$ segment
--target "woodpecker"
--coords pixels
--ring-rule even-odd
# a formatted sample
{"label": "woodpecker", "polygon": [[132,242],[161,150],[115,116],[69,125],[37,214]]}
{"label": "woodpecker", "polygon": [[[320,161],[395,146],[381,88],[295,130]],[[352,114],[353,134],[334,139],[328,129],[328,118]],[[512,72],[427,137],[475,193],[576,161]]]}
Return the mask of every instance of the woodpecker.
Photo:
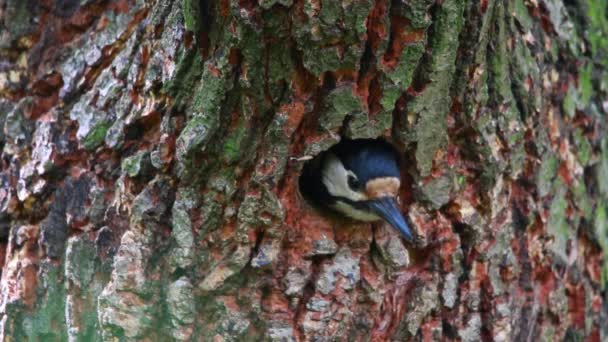
{"label": "woodpecker", "polygon": [[408,241],[413,242],[413,237],[412,233],[399,209],[397,202],[397,197],[400,186],[400,173],[397,154],[394,148],[388,143],[379,139],[360,139],[350,140],[346,139],[333,146],[305,164],[299,182],[300,190],[305,199],[316,207],[325,208],[358,221],[370,222],[384,220],[401,233]]}

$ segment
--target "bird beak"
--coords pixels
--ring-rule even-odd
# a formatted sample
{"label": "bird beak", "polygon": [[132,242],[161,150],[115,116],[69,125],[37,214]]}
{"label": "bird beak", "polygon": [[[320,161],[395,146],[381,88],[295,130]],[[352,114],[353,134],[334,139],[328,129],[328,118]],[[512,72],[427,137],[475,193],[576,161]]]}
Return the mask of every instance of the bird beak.
{"label": "bird beak", "polygon": [[371,211],[386,221],[403,235],[407,240],[411,242],[413,241],[413,237],[412,233],[398,207],[396,200],[391,197],[384,197],[369,201],[368,202],[368,206]]}

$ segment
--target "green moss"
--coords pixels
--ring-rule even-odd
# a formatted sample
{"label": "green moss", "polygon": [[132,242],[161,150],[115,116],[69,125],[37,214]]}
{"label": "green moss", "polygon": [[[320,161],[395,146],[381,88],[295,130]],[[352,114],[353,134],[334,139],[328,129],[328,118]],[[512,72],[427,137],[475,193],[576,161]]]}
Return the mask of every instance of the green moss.
{"label": "green moss", "polygon": [[429,8],[434,2],[431,0],[412,0],[410,1],[404,3],[407,3],[403,7],[396,9],[397,14],[404,16],[408,18],[413,28],[427,28],[431,21],[429,14]]}
{"label": "green moss", "polygon": [[272,98],[275,103],[281,101],[281,96],[284,96],[285,85],[291,82],[291,78],[294,71],[293,62],[290,55],[289,49],[286,49],[283,44],[273,44],[268,51],[269,56],[268,59],[268,89]]}
{"label": "green moss", "polygon": [[515,7],[514,5],[515,12],[515,16],[517,20],[523,28],[524,32],[529,32],[531,29],[533,24],[532,19],[529,14],[527,7],[524,2],[524,0],[515,0]]}
{"label": "green moss", "polygon": [[174,269],[178,267],[185,269],[191,265],[194,257],[193,254],[194,239],[192,231],[192,223],[190,218],[189,211],[192,207],[195,201],[189,198],[193,195],[190,189],[181,188],[172,208],[172,213],[171,217],[172,229],[171,235],[173,239],[174,243],[173,249],[170,254],[170,263]]}
{"label": "green moss", "polygon": [[319,75],[327,71],[331,71],[343,69],[356,69],[359,65],[358,63],[363,52],[362,46],[358,46],[354,45],[349,47],[346,51],[342,52],[340,48],[334,47],[308,48],[303,51],[304,61],[304,66],[315,75]]}
{"label": "green moss", "polygon": [[[298,48],[301,52],[303,64],[312,74],[319,75],[326,71],[355,69],[359,67],[359,62],[364,51],[364,37],[367,31],[366,21],[373,2],[369,1],[343,2],[324,2],[318,14],[307,4],[304,9],[305,16],[301,18],[297,17],[293,24],[293,31]],[[341,42],[337,46],[336,42]]]}
{"label": "green moss", "polygon": [[574,204],[579,208],[581,212],[583,217],[590,219],[593,214],[593,206],[590,197],[588,193],[584,182],[579,180],[572,189],[573,194],[575,199]]}
{"label": "green moss", "polygon": [[592,148],[587,138],[583,136],[583,132],[580,128],[575,130],[574,135],[574,141],[576,148],[575,150],[577,155],[580,162],[583,167],[587,166],[590,160],[592,153]]}
{"label": "green moss", "polygon": [[177,156],[180,160],[187,155],[198,148],[203,148],[206,143],[210,140],[219,125],[218,119],[216,116],[209,114],[200,114],[188,121],[188,123],[181,133],[177,140]]}
{"label": "green moss", "polygon": [[263,49],[264,45],[260,43],[264,38],[261,31],[259,29],[255,29],[249,25],[241,23],[236,28],[236,35],[238,42],[239,53],[243,56],[243,60],[247,68],[247,77],[243,77],[238,81],[245,87],[250,87],[259,82],[263,82],[263,71],[266,63],[260,63],[266,50]]}
{"label": "green moss", "polygon": [[292,5],[293,1],[294,0],[260,0],[259,3],[260,6],[265,9],[269,9],[273,6],[278,3],[281,4],[286,7],[290,7]]}
{"label": "green moss", "polygon": [[191,31],[197,33],[200,29],[201,24],[200,20],[201,16],[201,12],[200,5],[201,1],[195,0],[182,0],[181,5],[182,3],[182,12],[184,17],[185,25],[186,30]]}
{"label": "green moss", "polygon": [[95,124],[95,125],[90,131],[84,138],[82,142],[85,149],[88,150],[92,150],[96,148],[103,143],[107,132],[111,125],[110,121],[104,120]]}
{"label": "green moss", "polygon": [[[511,156],[510,154],[509,162],[510,170],[513,175],[519,175],[523,168],[525,162],[527,158],[525,147],[523,143],[523,138],[517,141],[517,144],[515,144],[511,151]],[[523,132],[519,132],[522,134],[523,136]]]}
{"label": "green moss", "polygon": [[[149,162],[149,156],[149,151],[141,151],[130,157],[125,158],[121,164],[122,172],[127,174],[130,177],[136,177],[142,172],[146,162]],[[146,161],[145,158],[148,158],[148,160]]]}
{"label": "green moss", "polygon": [[10,46],[11,40],[15,41],[34,30],[38,25],[37,21],[33,19],[37,17],[40,7],[36,1],[11,0],[3,3],[4,8],[3,19],[4,23],[0,23],[0,31],[9,33],[0,37],[0,47],[6,47]]}
{"label": "green moss", "polygon": [[428,40],[433,53],[424,66],[425,73],[429,83],[421,94],[408,103],[407,113],[418,113],[419,120],[414,129],[417,142],[416,157],[418,168],[422,176],[429,175],[436,151],[446,145],[447,141],[446,126],[447,114],[451,105],[450,87],[455,69],[455,60],[457,51],[459,34],[463,24],[463,1],[452,0],[444,2],[438,10],[435,23],[434,34]]}
{"label": "green moss", "polygon": [[244,122],[242,122],[235,131],[230,134],[225,141],[224,144],[222,157],[229,162],[236,162],[241,155],[242,148],[241,144],[246,143],[244,138],[247,132]]}
{"label": "green moss", "polygon": [[375,138],[381,135],[392,127],[392,111],[385,110],[375,114],[372,119],[365,113],[359,113],[351,116],[346,125],[345,136],[346,136],[352,139],[363,138]]}
{"label": "green moss", "polygon": [[557,173],[558,161],[555,155],[547,151],[543,156],[541,163],[540,169],[537,175],[537,184],[539,191],[539,196],[543,197],[550,193],[553,181]]}
{"label": "green moss", "polygon": [[[490,77],[488,83],[490,87],[491,97],[496,107],[506,104],[506,108],[501,110],[501,113],[497,116],[499,121],[500,129],[510,135],[515,134],[514,130],[520,127],[519,120],[519,113],[515,105],[515,100],[511,89],[510,54],[507,45],[507,29],[505,19],[504,21],[505,11],[504,4],[500,2],[496,4],[495,14],[497,18],[497,31],[494,37],[494,51],[491,51],[488,61]],[[519,142],[511,140],[509,146],[513,146],[513,144]]]}
{"label": "green moss", "polygon": [[[228,62],[228,56],[224,55],[216,60],[212,60],[206,63],[204,68],[200,86],[193,101],[191,110],[195,115],[198,113],[211,113],[218,114],[220,109],[221,104],[229,87],[231,75],[231,68]],[[222,52],[227,54],[227,51]]]}
{"label": "green moss", "polygon": [[182,51],[182,52],[176,65],[176,70],[175,77],[163,84],[163,92],[167,93],[172,96],[174,100],[174,104],[177,109],[182,109],[192,97],[192,89],[195,89],[197,84],[200,80],[204,66],[202,57],[197,49],[189,51]]}
{"label": "green moss", "polygon": [[39,289],[46,289],[41,294],[37,307],[33,314],[25,316],[21,322],[20,322],[24,333],[29,341],[50,340],[67,341],[65,315],[65,290],[64,286],[57,286],[63,282],[62,273],[62,268],[58,265],[52,265],[48,263],[42,263],[39,275]]}
{"label": "green moss", "polygon": [[565,194],[565,186],[558,178],[554,184],[554,188],[557,192],[551,203],[548,224],[548,230],[555,238],[552,248],[554,252],[565,260],[566,260],[566,243],[569,239],[571,235],[571,231],[566,220],[566,214],[568,205]]}
{"label": "green moss", "polygon": [[404,48],[399,59],[397,66],[392,70],[387,70],[386,75],[399,89],[404,90],[410,86],[414,73],[424,52],[424,42],[409,45]]}
{"label": "green moss", "polygon": [[600,193],[603,197],[608,198],[608,138],[603,138],[601,145],[601,152],[600,157],[599,164],[597,168],[597,178],[599,186]]}
{"label": "green moss", "polygon": [[[512,71],[510,76],[514,85],[512,89],[521,106],[523,121],[532,113],[541,111],[543,98],[539,95],[540,89],[535,89],[531,90],[528,86],[530,78],[535,85],[541,83],[540,76],[540,71],[537,63],[529,48],[522,39],[517,39],[514,46],[513,55],[510,63],[510,67]],[[514,29],[514,24],[510,29]]]}
{"label": "green moss", "polygon": [[346,87],[344,88],[340,88],[333,92],[331,94],[328,98],[328,102],[329,102],[334,114],[339,113],[349,113],[355,111],[361,110],[362,108],[359,98],[354,95],[351,88]]}
{"label": "green moss", "polygon": [[580,69],[579,80],[580,100],[580,104],[578,107],[581,109],[589,105],[591,97],[593,92],[592,77],[592,73],[593,69],[591,64],[587,64],[586,66]]}
{"label": "green moss", "polygon": [[575,112],[576,108],[577,99],[578,95],[575,88],[572,86],[570,86],[562,104],[562,108],[565,114],[570,117],[574,117]]}
{"label": "green moss", "polygon": [[390,86],[384,88],[382,96],[380,102],[382,106],[385,111],[392,111],[394,108],[397,100],[402,96],[403,90],[398,87]]}
{"label": "green moss", "polygon": [[608,42],[605,38],[608,33],[608,19],[605,14],[608,9],[608,3],[603,0],[587,0],[587,13],[589,20],[589,24],[590,28],[586,30],[587,38],[591,43],[592,51],[595,60],[598,60],[604,67],[608,66],[608,59],[602,58],[608,50]]}
{"label": "green moss", "polygon": [[335,131],[340,128],[346,115],[352,114],[356,115],[360,113],[364,112],[360,99],[354,95],[352,87],[347,86],[345,87],[340,87],[335,89],[326,97],[324,105],[324,110],[319,120],[319,124],[324,130]]}
{"label": "green moss", "polygon": [[342,15],[341,2],[337,1],[328,1],[323,3],[323,6],[320,6],[319,19],[322,23],[329,24],[329,25],[334,24],[337,20],[341,18]]}
{"label": "green moss", "polygon": [[[598,205],[595,212],[595,222],[594,222],[596,238],[604,252],[608,251],[608,215],[607,211],[608,205],[605,201],[601,201]],[[604,256],[604,264],[602,268],[602,285],[604,289],[608,287],[608,259]]]}
{"label": "green moss", "polygon": [[198,148],[203,148],[206,144],[216,132],[219,127],[219,118],[221,114],[221,105],[232,85],[232,69],[228,61],[228,57],[224,51],[218,51],[215,58],[205,63],[203,74],[199,87],[189,109],[190,116],[191,118],[177,140],[177,156],[180,161],[187,155]]}
{"label": "green moss", "polygon": [[70,238],[66,252],[66,265],[65,270],[66,276],[82,289],[88,287],[93,277],[95,270],[95,261],[96,257],[95,252],[95,245],[85,237],[82,234],[81,236]]}

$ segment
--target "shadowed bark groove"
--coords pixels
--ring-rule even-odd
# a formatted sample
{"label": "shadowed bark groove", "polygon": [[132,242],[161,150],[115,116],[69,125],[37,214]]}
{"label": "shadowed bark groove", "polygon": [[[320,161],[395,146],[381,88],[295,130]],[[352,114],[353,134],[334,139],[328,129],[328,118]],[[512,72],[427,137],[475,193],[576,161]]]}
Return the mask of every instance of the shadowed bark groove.
{"label": "shadowed bark groove", "polygon": [[[608,232],[608,154],[606,85],[608,81],[608,9],[603,0],[489,0],[331,1],[263,0],[256,1],[140,0],[34,1],[0,0],[0,265],[0,340],[105,340],[361,340],[605,340]],[[421,242],[409,246],[387,224],[365,224],[319,214],[300,198],[297,181],[304,161],[335,144],[341,138],[385,137],[396,145],[402,155],[402,207]]]}

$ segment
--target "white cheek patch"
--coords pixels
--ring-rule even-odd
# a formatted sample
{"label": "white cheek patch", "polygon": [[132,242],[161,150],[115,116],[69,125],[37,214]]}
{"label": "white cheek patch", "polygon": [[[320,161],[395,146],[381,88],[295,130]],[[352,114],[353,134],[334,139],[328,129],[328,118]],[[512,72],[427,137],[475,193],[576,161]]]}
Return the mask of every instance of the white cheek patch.
{"label": "white cheek patch", "polygon": [[333,206],[333,208],[346,216],[360,221],[371,222],[380,220],[381,218],[372,213],[359,210],[354,208],[348,204],[341,201],[337,201]]}
{"label": "white cheek patch", "polygon": [[339,197],[343,197],[355,201],[363,201],[367,200],[367,196],[361,193],[351,190],[348,184],[348,174],[355,175],[350,171],[346,170],[341,161],[333,154],[329,154],[324,164],[322,172],[322,180],[328,191],[332,196]]}

